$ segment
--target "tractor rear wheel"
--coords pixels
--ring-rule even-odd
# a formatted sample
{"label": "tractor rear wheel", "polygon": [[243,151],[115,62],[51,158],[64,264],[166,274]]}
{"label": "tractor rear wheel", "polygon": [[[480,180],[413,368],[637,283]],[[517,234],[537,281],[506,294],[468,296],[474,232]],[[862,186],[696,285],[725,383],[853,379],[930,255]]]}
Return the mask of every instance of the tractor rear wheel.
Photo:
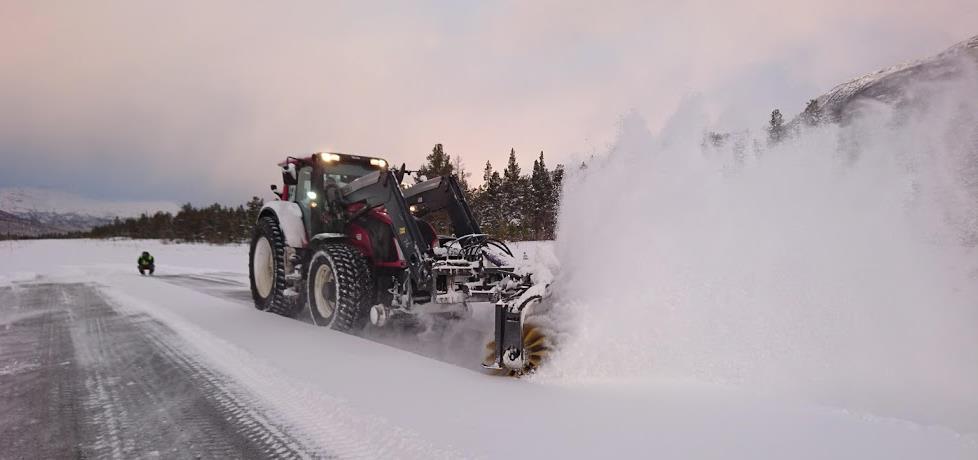
{"label": "tractor rear wheel", "polygon": [[249,263],[250,286],[255,305],[258,310],[270,312],[288,317],[294,317],[300,303],[294,300],[294,296],[287,296],[285,239],[276,219],[270,216],[265,216],[259,220],[253,232],[250,246]]}
{"label": "tractor rear wheel", "polygon": [[316,325],[329,327],[346,332],[357,332],[365,326],[368,318],[368,312],[372,298],[372,278],[370,269],[365,258],[358,249],[346,243],[324,243],[314,254],[311,259],[307,279],[309,307],[312,320]]}

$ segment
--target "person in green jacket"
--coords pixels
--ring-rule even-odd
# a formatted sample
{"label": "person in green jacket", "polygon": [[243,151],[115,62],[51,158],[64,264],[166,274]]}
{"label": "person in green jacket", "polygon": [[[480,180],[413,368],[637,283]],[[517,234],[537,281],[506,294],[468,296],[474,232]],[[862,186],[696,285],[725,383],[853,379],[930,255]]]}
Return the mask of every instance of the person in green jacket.
{"label": "person in green jacket", "polygon": [[137,261],[138,269],[141,275],[145,276],[147,271],[151,275],[154,273],[155,269],[154,257],[147,251],[144,251]]}

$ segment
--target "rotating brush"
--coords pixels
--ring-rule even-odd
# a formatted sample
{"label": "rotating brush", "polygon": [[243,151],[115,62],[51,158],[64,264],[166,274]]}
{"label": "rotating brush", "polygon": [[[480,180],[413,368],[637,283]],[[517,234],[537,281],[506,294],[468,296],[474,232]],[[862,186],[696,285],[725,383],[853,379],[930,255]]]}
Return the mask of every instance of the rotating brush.
{"label": "rotating brush", "polygon": [[[552,349],[552,341],[546,329],[536,324],[528,323],[523,326],[522,339],[524,351],[527,356],[525,368],[521,370],[509,369],[498,369],[490,372],[496,375],[505,375],[515,377],[531,373],[539,367],[548,357]],[[487,365],[495,362],[495,352],[496,344],[495,340],[491,340],[486,346],[487,355],[484,361]]]}

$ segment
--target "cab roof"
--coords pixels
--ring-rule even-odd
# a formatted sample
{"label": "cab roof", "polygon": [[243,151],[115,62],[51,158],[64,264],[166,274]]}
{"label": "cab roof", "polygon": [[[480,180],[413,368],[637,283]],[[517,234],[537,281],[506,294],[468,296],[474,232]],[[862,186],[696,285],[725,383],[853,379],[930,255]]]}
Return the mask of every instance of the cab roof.
{"label": "cab roof", "polygon": [[329,156],[336,159],[340,162],[360,162],[372,164],[371,160],[383,162],[384,166],[389,164],[386,160],[382,158],[363,155],[334,152],[316,152],[297,157],[289,156],[283,161],[278,164],[281,168],[289,164],[298,164],[300,165],[313,163],[319,157]]}

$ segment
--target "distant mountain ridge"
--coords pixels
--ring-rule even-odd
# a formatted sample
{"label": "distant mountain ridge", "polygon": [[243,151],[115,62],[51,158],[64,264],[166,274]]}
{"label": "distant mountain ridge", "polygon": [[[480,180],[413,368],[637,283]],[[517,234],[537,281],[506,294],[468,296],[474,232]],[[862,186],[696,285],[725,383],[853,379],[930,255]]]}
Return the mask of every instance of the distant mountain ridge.
{"label": "distant mountain ridge", "polygon": [[152,214],[159,211],[175,213],[180,209],[176,204],[168,202],[105,201],[87,198],[65,192],[47,189],[33,188],[0,188],[0,235],[35,236],[44,234],[63,233],[75,231],[86,231],[95,226],[111,223],[116,217],[122,218],[138,216],[143,213]]}
{"label": "distant mountain ridge", "polygon": [[838,85],[816,99],[819,110],[831,121],[845,121],[851,116],[858,112],[858,101],[872,100],[897,106],[910,103],[916,98],[927,98],[928,94],[914,94],[910,91],[914,84],[921,83],[945,81],[962,76],[975,73],[978,68],[978,34],[953,46],[934,56],[893,66],[859,77]]}

